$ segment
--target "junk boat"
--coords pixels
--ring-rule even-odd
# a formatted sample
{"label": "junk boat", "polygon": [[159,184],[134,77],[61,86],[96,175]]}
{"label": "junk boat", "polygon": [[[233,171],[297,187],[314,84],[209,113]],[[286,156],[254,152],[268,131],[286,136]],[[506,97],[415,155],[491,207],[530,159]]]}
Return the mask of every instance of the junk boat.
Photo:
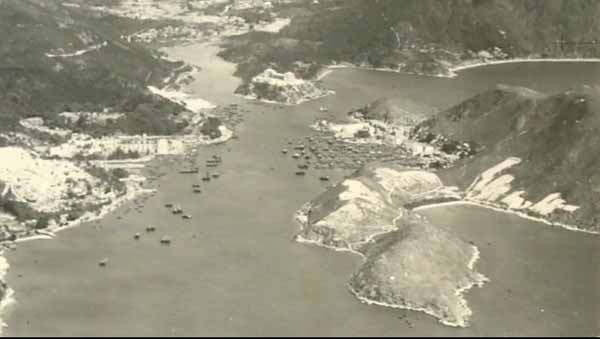
{"label": "junk boat", "polygon": [[152,232],[156,230],[156,227],[151,225],[149,226],[147,226],[146,229],[147,232]]}
{"label": "junk boat", "polygon": [[171,238],[168,236],[164,236],[160,239],[160,243],[163,244],[170,244],[171,242]]}
{"label": "junk boat", "polygon": [[199,173],[199,169],[197,168],[192,168],[194,169],[180,170],[179,173],[184,174],[195,174]]}
{"label": "junk boat", "polygon": [[181,214],[183,212],[182,208],[178,205],[177,205],[173,207],[172,213],[175,214]]}

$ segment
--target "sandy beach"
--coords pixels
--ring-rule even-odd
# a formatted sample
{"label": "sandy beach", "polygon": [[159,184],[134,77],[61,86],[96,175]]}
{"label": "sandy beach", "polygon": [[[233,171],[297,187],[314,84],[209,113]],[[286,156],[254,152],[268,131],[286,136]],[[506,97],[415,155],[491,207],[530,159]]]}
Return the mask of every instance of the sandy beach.
{"label": "sandy beach", "polygon": [[511,210],[507,208],[503,208],[495,204],[488,203],[484,203],[477,201],[463,200],[439,203],[438,203],[416,207],[413,211],[420,211],[440,207],[460,205],[469,205],[481,207],[500,212],[515,215],[525,219],[542,223],[549,226],[557,227],[572,231],[595,235],[600,235],[600,232],[583,229],[573,225],[569,225],[557,222],[553,222],[547,219],[539,217],[535,217],[519,211]]}

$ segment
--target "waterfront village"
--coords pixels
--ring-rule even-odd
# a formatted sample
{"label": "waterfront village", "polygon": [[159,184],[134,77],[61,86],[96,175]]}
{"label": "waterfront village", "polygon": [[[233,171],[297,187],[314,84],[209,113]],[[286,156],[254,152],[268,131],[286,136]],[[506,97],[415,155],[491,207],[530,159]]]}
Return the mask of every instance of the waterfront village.
{"label": "waterfront village", "polygon": [[[0,215],[0,240],[7,248],[15,248],[14,242],[28,238],[53,237],[54,232],[80,223],[97,219],[138,196],[155,192],[152,187],[147,187],[144,169],[150,161],[158,157],[182,157],[190,154],[197,146],[224,142],[233,136],[233,132],[223,125],[218,118],[201,114],[191,114],[192,127],[186,133],[173,135],[106,135],[97,137],[84,133],[76,133],[66,128],[49,127],[41,117],[21,119],[22,132],[11,132],[0,135],[7,145],[0,148],[0,156],[3,160],[0,166],[0,204],[3,211]],[[123,115],[116,113],[64,112],[61,116],[74,121],[85,115],[87,120],[97,124],[106,123],[106,119],[118,119]]]}

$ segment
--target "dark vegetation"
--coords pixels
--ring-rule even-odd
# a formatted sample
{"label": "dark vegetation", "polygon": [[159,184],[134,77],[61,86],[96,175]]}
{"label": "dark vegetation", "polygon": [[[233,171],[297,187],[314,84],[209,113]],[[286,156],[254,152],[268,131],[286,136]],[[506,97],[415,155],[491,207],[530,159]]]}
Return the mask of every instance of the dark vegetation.
{"label": "dark vegetation", "polygon": [[[230,39],[222,56],[240,64],[237,74],[247,81],[270,65],[279,71],[292,70],[305,77],[313,76],[318,66],[335,62],[348,62],[379,67],[397,68],[403,63],[401,70],[431,74],[443,73],[447,71],[444,61],[455,63],[476,57],[475,52],[499,47],[509,57],[536,55],[540,57],[575,56],[599,56],[600,46],[588,44],[558,44],[558,39],[573,42],[595,41],[600,34],[600,2],[592,0],[419,0],[331,0],[316,5],[302,2],[280,6],[275,9],[293,16],[292,23],[277,34],[261,33],[251,33]],[[295,65],[295,60],[317,65],[303,74]]]}
{"label": "dark vegetation", "polygon": [[112,153],[107,157],[107,160],[116,160],[135,159],[140,158],[140,156],[139,152],[135,151],[129,151],[125,152],[119,147]]}
{"label": "dark vegetation", "polygon": [[[172,72],[179,64],[161,60],[152,52],[143,47],[120,39],[120,26],[135,26],[126,19],[118,19],[105,15],[96,15],[61,6],[58,0],[0,0],[0,34],[3,38],[0,42],[0,101],[0,131],[13,131],[22,117],[41,116],[50,121],[56,120],[56,114],[65,111],[101,111],[108,106],[115,111],[127,113],[122,123],[93,131],[94,134],[106,134],[118,131],[129,134],[142,132],[174,134],[182,127],[171,121],[171,115],[181,113],[183,107],[152,95],[145,89],[148,84],[157,83]],[[60,54],[73,52],[107,41],[108,45],[98,50],[80,56],[49,58],[46,53]]]}
{"label": "dark vegetation", "polygon": [[208,117],[204,123],[202,125],[200,129],[200,133],[204,135],[208,136],[212,139],[215,139],[221,137],[221,132],[219,128],[221,126],[221,122],[220,119],[213,117]]}

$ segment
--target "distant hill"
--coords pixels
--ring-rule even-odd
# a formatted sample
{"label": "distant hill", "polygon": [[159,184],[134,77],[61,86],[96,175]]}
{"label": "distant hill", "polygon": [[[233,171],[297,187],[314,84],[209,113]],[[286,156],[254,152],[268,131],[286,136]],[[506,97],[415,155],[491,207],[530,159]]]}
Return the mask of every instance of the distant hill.
{"label": "distant hill", "polygon": [[[515,158],[494,174],[494,180],[505,174],[504,182],[488,180],[492,186],[496,185],[496,191],[488,195],[490,202],[509,206],[514,205],[523,210],[525,203],[521,198],[534,203],[546,199],[557,206],[568,204],[579,207],[570,213],[561,208],[549,209],[550,213],[539,213],[553,220],[580,226],[598,231],[600,224],[600,128],[600,89],[587,87],[551,96],[544,95],[527,89],[501,86],[495,89],[478,95],[422,123],[415,129],[413,138],[435,142],[473,142],[479,146],[478,152],[472,157],[459,161],[455,166],[440,173],[445,182],[467,189],[475,179],[482,180],[481,173],[511,158]],[[558,194],[563,203],[559,201],[552,202],[552,194]]]}
{"label": "distant hill", "polygon": [[[238,74],[247,81],[269,67],[281,72],[291,70],[304,77],[314,76],[320,65],[347,62],[357,65],[392,68],[404,71],[429,74],[449,74],[449,68],[467,61],[527,57],[600,57],[600,45],[588,44],[600,37],[600,2],[593,0],[351,0],[323,0],[317,4],[300,1],[275,7],[277,11],[292,16],[291,24],[278,33],[252,33],[232,38],[227,44],[222,56],[240,64]],[[299,67],[298,60],[313,67]],[[253,48],[243,48],[252,44]]]}
{"label": "distant hill", "polygon": [[140,46],[126,42],[120,38],[120,32],[110,24],[115,22],[105,15],[97,16],[83,11],[76,7],[66,6],[55,0],[0,0],[0,61],[0,119],[3,123],[0,130],[14,130],[19,117],[37,115],[52,118],[55,113],[68,110],[102,111],[106,106],[118,111],[142,115],[150,120],[157,120],[148,132],[174,132],[178,129],[168,121],[167,115],[183,110],[178,105],[153,96],[146,90],[146,86],[160,81],[181,65],[160,59],[152,52]]}

